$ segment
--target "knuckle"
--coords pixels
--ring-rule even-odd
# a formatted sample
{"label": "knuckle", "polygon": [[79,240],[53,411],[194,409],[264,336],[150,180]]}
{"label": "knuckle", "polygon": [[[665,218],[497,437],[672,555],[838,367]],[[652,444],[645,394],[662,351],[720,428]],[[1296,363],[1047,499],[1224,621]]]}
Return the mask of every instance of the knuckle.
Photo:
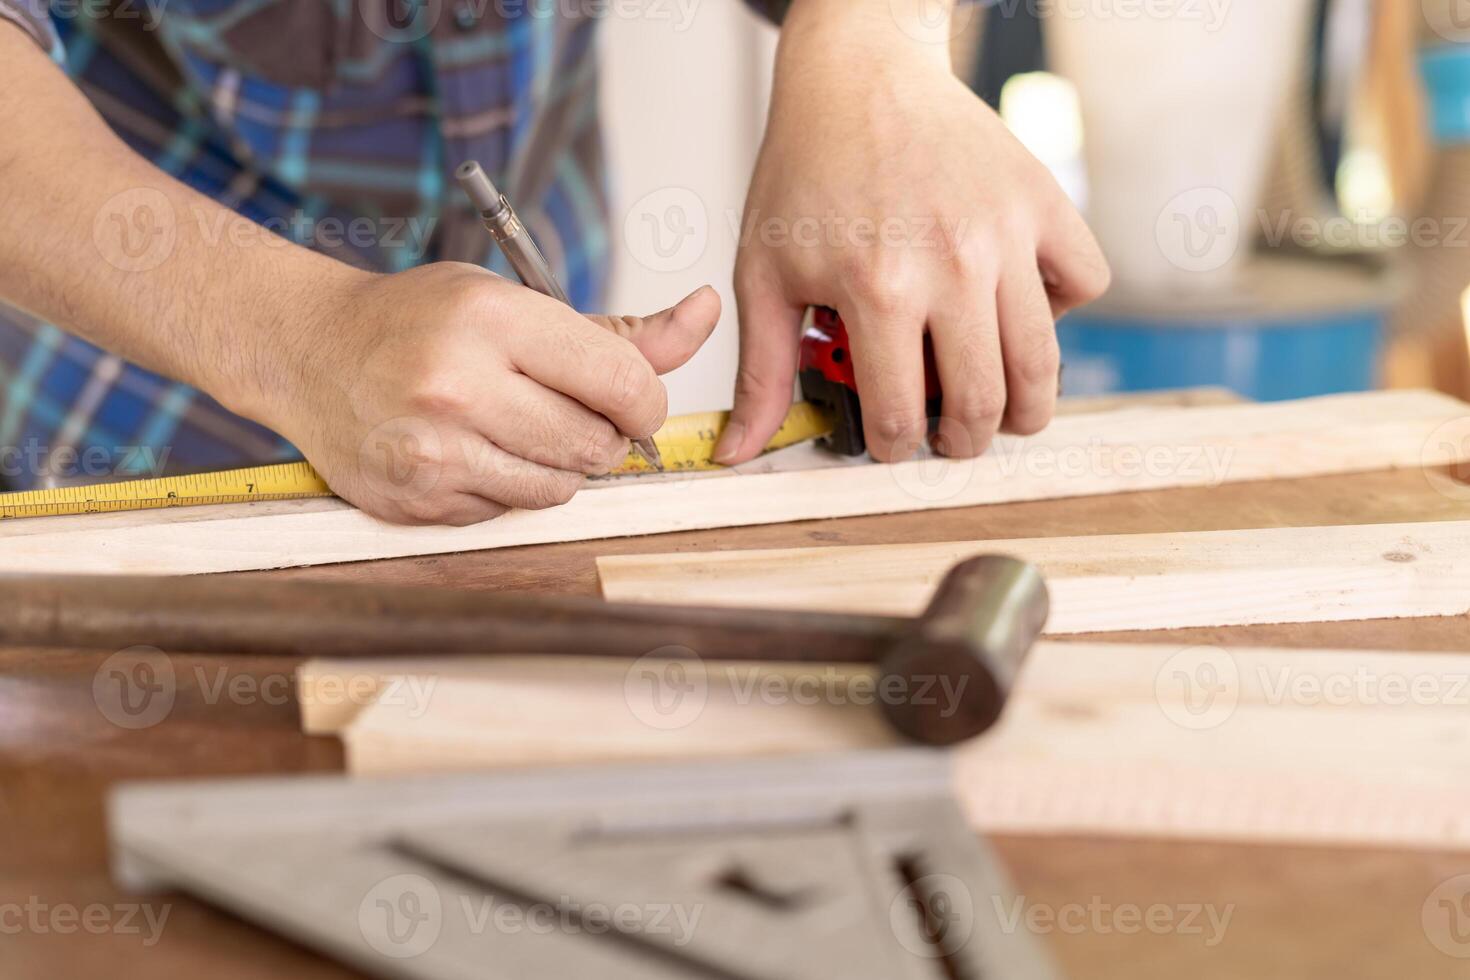
{"label": "knuckle", "polygon": [[573,474],[526,475],[516,480],[509,495],[514,505],[524,509],[536,510],[545,509],[563,504],[572,499],[581,484],[581,478]]}
{"label": "knuckle", "polygon": [[582,485],[582,479],[579,475],[568,473],[557,473],[546,478],[539,483],[543,502],[541,506],[546,507],[557,506],[569,502],[575,495]]}
{"label": "knuckle", "polygon": [[[509,283],[476,267],[471,267],[456,275],[451,276],[441,285],[434,286],[434,293],[442,292],[438,300],[444,322],[479,323],[483,322],[502,323],[525,319],[517,304],[517,290]],[[499,336],[494,330],[486,335],[487,339]]]}
{"label": "knuckle", "polygon": [[667,418],[667,391],[655,376],[651,391],[652,395],[646,421],[638,427],[634,435],[638,437],[651,436],[660,430]]}
{"label": "knuckle", "polygon": [[453,310],[473,309],[480,313],[496,311],[501,303],[501,291],[493,288],[486,288],[499,281],[486,278],[479,268],[462,268],[455,264],[447,263],[438,270],[440,274],[434,287],[440,301]]}
{"label": "knuckle", "polygon": [[914,412],[903,409],[878,410],[866,421],[873,436],[884,445],[891,445],[906,441],[913,441],[921,436],[926,426],[926,420]]}
{"label": "knuckle", "polygon": [[611,363],[607,381],[606,406],[610,411],[622,413],[631,409],[637,400],[638,392],[639,373],[630,358],[618,358]]}
{"label": "knuckle", "polygon": [[537,510],[551,506],[555,503],[544,481],[532,475],[521,475],[510,478],[504,496],[504,502],[520,509]]}
{"label": "knuckle", "polygon": [[649,411],[647,403],[649,387],[658,382],[650,366],[634,353],[630,351],[625,355],[613,359],[608,374],[605,401],[608,411],[619,415],[640,418]]}
{"label": "knuckle", "polygon": [[584,440],[574,459],[575,467],[579,471],[595,473],[603,471],[607,468],[606,455],[602,438],[594,432],[588,435]]}
{"label": "knuckle", "polygon": [[589,426],[581,441],[581,447],[576,456],[576,469],[583,472],[603,473],[611,469],[618,461],[618,455],[623,445],[623,440],[611,426],[594,424]]}
{"label": "knuckle", "polygon": [[553,496],[557,504],[564,504],[572,500],[584,484],[583,478],[577,474],[567,474],[558,476],[554,483],[552,490]]}
{"label": "knuckle", "polygon": [[470,408],[470,399],[458,380],[443,375],[429,374],[411,386],[407,398],[407,403],[412,411],[429,416],[457,416],[465,414]]}
{"label": "knuckle", "polygon": [[994,253],[989,250],[963,242],[955,248],[950,255],[949,264],[951,275],[960,285],[968,287],[980,285],[989,281],[993,278]]}
{"label": "knuckle", "polygon": [[870,311],[880,317],[892,317],[901,313],[906,306],[908,293],[898,281],[885,276],[873,275],[853,283],[851,288],[856,299]]}
{"label": "knuckle", "polygon": [[667,395],[663,385],[650,369],[646,372],[646,379],[634,387],[632,395],[620,412],[626,434],[636,438],[651,436],[662,426],[666,416]]}
{"label": "knuckle", "polygon": [[998,424],[1004,412],[1007,399],[1003,389],[995,385],[984,385],[976,392],[976,399],[975,420],[979,423],[992,426]]}
{"label": "knuckle", "polygon": [[1055,385],[1060,365],[1060,354],[1055,332],[1049,330],[1035,332],[1032,342],[1015,355],[1012,371],[1019,382],[1027,386]]}
{"label": "knuckle", "polygon": [[884,250],[873,256],[865,256],[848,259],[841,274],[849,294],[859,303],[879,316],[890,316],[902,312],[909,302],[911,277],[908,260],[890,250]]}
{"label": "knuckle", "polygon": [[955,420],[971,431],[992,430],[997,427],[1005,409],[1005,395],[996,385],[977,385],[965,391],[956,394],[952,403],[950,397],[946,396],[944,407],[944,415]]}

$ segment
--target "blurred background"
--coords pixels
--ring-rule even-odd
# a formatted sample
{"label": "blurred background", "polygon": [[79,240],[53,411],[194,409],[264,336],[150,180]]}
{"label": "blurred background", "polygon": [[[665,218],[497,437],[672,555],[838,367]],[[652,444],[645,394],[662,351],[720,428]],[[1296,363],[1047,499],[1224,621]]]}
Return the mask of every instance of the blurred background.
{"label": "blurred background", "polygon": [[[1221,384],[1253,398],[1277,399],[1380,386],[1428,386],[1470,397],[1466,291],[1470,286],[1470,2],[1445,0],[995,0],[959,9],[951,30],[956,69],[1048,167],[1087,215],[1115,270],[1115,287],[1105,299],[1059,325],[1069,395]],[[725,299],[725,319],[710,346],[670,380],[672,412],[728,407],[738,342],[731,278],[745,189],[762,132],[777,34],[733,0],[644,4],[637,15],[609,17],[603,37],[604,93],[613,187],[614,312],[645,313],[668,305],[702,282],[714,283]]]}

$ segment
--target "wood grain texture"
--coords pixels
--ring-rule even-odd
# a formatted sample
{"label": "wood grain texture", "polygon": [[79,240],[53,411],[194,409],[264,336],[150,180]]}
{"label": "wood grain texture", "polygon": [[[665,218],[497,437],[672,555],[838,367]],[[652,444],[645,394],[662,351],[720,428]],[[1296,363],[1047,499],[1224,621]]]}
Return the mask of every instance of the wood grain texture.
{"label": "wood grain texture", "polygon": [[1050,635],[1154,629],[1429,616],[1456,616],[1470,612],[1470,521],[1437,522],[995,540],[962,542],[609,556],[597,559],[604,594],[609,600],[918,615],[949,568],[965,558],[987,553],[1009,554],[1039,566],[1047,580],[1053,603],[1046,631]]}
{"label": "wood grain texture", "polygon": [[[303,724],[314,724],[319,732],[337,722],[349,773],[367,775],[504,766],[514,767],[594,762],[741,757],[896,746],[900,743],[880,715],[866,704],[825,697],[825,690],[871,689],[872,673],[846,665],[809,666],[682,661],[665,674],[665,664],[611,661],[604,659],[526,658],[518,662],[483,663],[480,668],[448,665],[443,672],[425,673],[422,667],[382,675],[379,697],[358,711],[328,717],[303,705]],[[312,660],[297,677],[323,702],[322,689],[340,676],[332,665]],[[800,702],[770,696],[776,690],[800,691]],[[349,669],[363,677],[372,667],[358,662]]]}
{"label": "wood grain texture", "polygon": [[[1386,976],[1437,977],[1453,973],[1455,962],[1428,940],[1422,914],[1426,901],[1470,870],[1466,853],[1311,846],[1268,846],[1117,837],[996,835],[994,839],[1030,908],[1061,910],[1098,904],[1117,909],[1206,902],[1235,911],[1224,939],[1210,945],[1200,933],[1053,928],[1044,937],[1075,980],[1316,980],[1379,980]],[[104,796],[121,780],[341,769],[340,741],[302,734],[291,683],[294,659],[174,656],[178,693],[167,718],[151,728],[123,732],[99,712],[94,685],[110,654],[0,649],[0,825],[0,893],[78,908],[139,901],[110,883],[103,829]],[[244,574],[245,579],[292,579],[597,594],[594,560],[600,554],[788,547],[1264,527],[1470,519],[1470,494],[1439,492],[1417,469],[1173,490],[672,534],[651,543],[637,537]],[[57,977],[244,980],[346,980],[350,972],[290,943],[179,894],[156,899],[172,911],[160,942],[144,945],[149,933],[22,932],[4,937],[5,980],[53,980]],[[1465,617],[1210,628],[1116,635],[1127,642],[1440,651],[1463,651],[1470,628]]]}
{"label": "wood grain texture", "polygon": [[1281,403],[1174,408],[1150,407],[1060,418],[1046,432],[1025,439],[1003,438],[981,459],[964,461],[920,460],[895,465],[836,465],[823,469],[782,471],[776,453],[764,465],[775,470],[721,478],[615,482],[581,493],[568,504],[544,511],[514,511],[475,528],[397,527],[373,519],[339,501],[301,501],[14,521],[0,526],[0,572],[61,572],[187,574],[272,568],[458,552],[524,545],[862,515],[928,511],[970,506],[1386,469],[1430,467],[1462,462],[1470,453],[1464,440],[1434,437],[1447,425],[1470,415],[1470,405],[1428,392],[1376,392]]}
{"label": "wood grain texture", "polygon": [[[1462,723],[1470,702],[1470,655],[1042,643],[1027,662],[1000,726],[956,750],[956,788],[976,829],[1005,834],[1073,834],[1470,850],[1470,789],[1461,777],[1470,761],[1470,732]],[[316,732],[335,727],[343,739],[349,771],[364,775],[620,760],[696,759],[867,748],[898,744],[879,717],[871,672],[849,666],[797,667],[685,661],[671,674],[649,661],[622,663],[529,658],[520,662],[307,662],[300,673],[304,717]],[[355,714],[312,704],[328,687],[377,673],[379,698]]]}

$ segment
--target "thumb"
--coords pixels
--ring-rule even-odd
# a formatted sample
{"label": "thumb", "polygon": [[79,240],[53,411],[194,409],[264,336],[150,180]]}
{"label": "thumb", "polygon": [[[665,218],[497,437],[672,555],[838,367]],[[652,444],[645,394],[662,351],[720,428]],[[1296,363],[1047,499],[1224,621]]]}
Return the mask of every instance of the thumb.
{"label": "thumb", "polygon": [[673,307],[647,317],[589,316],[590,320],[632,342],[659,374],[665,374],[686,363],[698,350],[708,338],[718,322],[721,311],[720,294],[706,284]]}
{"label": "thumb", "polygon": [[713,454],[713,459],[721,464],[734,465],[752,459],[761,452],[782,424],[790,407],[799,354],[801,324],[805,313],[805,305],[794,306],[777,291],[767,286],[739,290],[740,352],[733,411]]}

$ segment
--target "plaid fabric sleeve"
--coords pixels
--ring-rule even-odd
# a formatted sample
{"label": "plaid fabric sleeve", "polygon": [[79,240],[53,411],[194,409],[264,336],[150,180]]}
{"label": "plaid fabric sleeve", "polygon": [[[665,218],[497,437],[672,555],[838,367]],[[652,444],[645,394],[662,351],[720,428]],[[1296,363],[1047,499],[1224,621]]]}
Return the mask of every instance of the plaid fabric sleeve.
{"label": "plaid fabric sleeve", "polygon": [[60,61],[63,52],[61,43],[48,12],[49,0],[0,0],[0,20],[8,21],[16,24],[56,60]]}

